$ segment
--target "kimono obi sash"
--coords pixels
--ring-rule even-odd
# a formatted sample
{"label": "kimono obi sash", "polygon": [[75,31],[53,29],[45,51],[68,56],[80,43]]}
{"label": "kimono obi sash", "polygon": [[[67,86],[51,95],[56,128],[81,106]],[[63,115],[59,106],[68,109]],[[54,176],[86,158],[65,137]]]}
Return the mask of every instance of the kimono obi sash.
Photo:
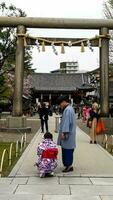
{"label": "kimono obi sash", "polygon": [[58,150],[55,148],[51,148],[47,149],[42,152],[42,156],[40,157],[44,158],[55,159],[57,159]]}

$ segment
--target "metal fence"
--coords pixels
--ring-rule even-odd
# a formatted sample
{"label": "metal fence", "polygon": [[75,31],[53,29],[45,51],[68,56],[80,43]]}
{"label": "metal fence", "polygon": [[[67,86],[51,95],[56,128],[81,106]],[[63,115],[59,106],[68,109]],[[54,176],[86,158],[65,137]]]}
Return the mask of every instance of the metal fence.
{"label": "metal fence", "polygon": [[15,157],[17,158],[22,152],[25,148],[26,146],[27,140],[26,133],[23,135],[22,136],[20,141],[17,140],[16,143],[16,147],[14,148],[14,143],[11,143],[10,146],[9,151],[6,149],[4,149],[2,155],[0,163],[0,178],[2,176],[4,164],[6,156],[8,157],[7,162],[8,162],[8,166],[11,166],[12,164],[12,153],[13,147],[15,150]]}

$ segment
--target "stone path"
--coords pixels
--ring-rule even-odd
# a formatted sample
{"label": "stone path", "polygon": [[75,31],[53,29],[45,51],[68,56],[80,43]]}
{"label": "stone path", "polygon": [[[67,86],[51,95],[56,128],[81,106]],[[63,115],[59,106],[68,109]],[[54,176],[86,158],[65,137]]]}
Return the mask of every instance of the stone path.
{"label": "stone path", "polygon": [[[36,160],[36,150],[37,144],[42,140],[42,135],[39,130],[33,139],[21,158],[10,174],[8,178],[0,178],[0,200],[51,200],[85,200],[83,199],[90,200],[113,200],[113,160],[112,156],[108,153],[101,147],[98,145],[93,144],[89,144],[89,137],[82,131],[77,126],[77,148],[74,155],[74,171],[69,173],[62,173],[61,171],[63,168],[61,158],[60,147],[59,150],[59,164],[57,170],[56,168],[55,177],[51,178],[40,178],[36,168],[34,164]],[[55,125],[55,117],[50,117],[49,124],[50,130],[54,135],[54,141],[57,137],[57,133],[54,133]]]}

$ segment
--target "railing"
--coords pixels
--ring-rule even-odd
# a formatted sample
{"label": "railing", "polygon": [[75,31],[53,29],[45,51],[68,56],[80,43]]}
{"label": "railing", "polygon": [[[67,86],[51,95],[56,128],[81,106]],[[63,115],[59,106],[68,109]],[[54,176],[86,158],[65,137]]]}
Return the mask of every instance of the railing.
{"label": "railing", "polygon": [[99,137],[101,137],[101,141],[99,143],[107,150],[111,153],[113,153],[113,135],[104,134]]}
{"label": "railing", "polygon": [[[0,166],[0,178],[3,170],[4,159],[7,152],[7,154],[8,158],[9,158],[9,153],[7,149],[4,149],[2,155]],[[9,160],[9,159],[8,159],[8,160]]]}
{"label": "railing", "polygon": [[[2,175],[3,169],[5,157],[7,154],[8,160],[8,166],[11,166],[12,162],[12,152],[14,145],[14,143],[11,143],[10,146],[9,151],[6,149],[4,149],[2,155],[0,163],[0,178]],[[22,136],[21,141],[16,140],[18,141],[16,141],[15,154],[16,159],[20,154],[21,152],[22,154],[23,149],[25,149],[27,141],[26,133]]]}

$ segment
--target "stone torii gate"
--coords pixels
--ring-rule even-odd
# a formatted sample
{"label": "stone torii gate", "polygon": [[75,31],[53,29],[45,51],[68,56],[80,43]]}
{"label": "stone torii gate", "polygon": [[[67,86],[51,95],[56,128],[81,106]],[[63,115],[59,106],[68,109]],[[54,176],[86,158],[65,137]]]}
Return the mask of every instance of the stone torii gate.
{"label": "stone torii gate", "polygon": [[[13,101],[13,116],[17,117],[22,116],[22,100],[23,86],[24,64],[24,40],[23,35],[26,34],[26,28],[42,28],[61,29],[98,29],[100,34],[101,35],[105,35],[109,34],[109,30],[113,28],[113,21],[112,19],[106,20],[108,19],[72,19],[64,18],[66,19],[60,18],[43,18],[21,17],[0,17],[0,27],[17,27],[18,40],[17,42],[16,57],[15,78],[14,100]],[[101,40],[100,55],[100,96],[101,112],[103,116],[108,116],[109,110],[109,88],[108,84],[109,80],[108,81],[109,73],[109,38],[104,36]]]}

